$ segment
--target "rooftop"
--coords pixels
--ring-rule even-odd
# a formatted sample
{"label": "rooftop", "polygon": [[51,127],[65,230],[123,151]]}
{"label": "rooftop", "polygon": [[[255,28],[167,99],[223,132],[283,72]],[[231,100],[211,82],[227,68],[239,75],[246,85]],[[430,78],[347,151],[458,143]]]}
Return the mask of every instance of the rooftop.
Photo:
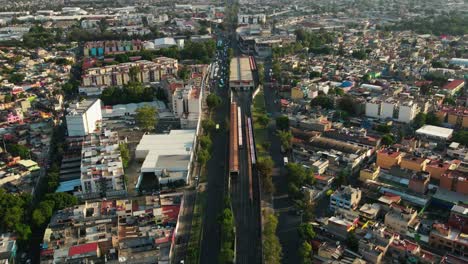
{"label": "rooftop", "polygon": [[420,134],[424,135],[437,137],[440,138],[448,139],[452,136],[453,130],[453,129],[429,125],[425,125],[417,130],[416,129],[416,134]]}
{"label": "rooftop", "polygon": [[238,57],[232,59],[230,65],[230,81],[238,81],[236,82],[245,81],[253,81],[252,69],[251,62],[251,58],[249,57]]}
{"label": "rooftop", "polygon": [[101,100],[99,99],[88,99],[81,101],[71,105],[69,111],[68,110],[69,114],[67,115],[81,115],[87,111],[90,107],[96,103],[101,103]]}

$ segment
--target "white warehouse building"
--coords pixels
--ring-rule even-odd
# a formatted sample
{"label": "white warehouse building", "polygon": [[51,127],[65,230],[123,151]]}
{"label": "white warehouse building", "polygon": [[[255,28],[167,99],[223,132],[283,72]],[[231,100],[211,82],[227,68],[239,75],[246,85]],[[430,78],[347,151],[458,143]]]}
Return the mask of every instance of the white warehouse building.
{"label": "white warehouse building", "polygon": [[153,173],[158,179],[160,184],[168,184],[166,183],[182,180],[187,183],[194,154],[193,149],[196,143],[196,130],[171,130],[169,134],[162,134],[144,135],[136,149],[135,156],[137,160],[144,160],[141,169],[142,176],[140,175],[137,186],[139,189],[144,173]]}
{"label": "white warehouse building", "polygon": [[86,100],[77,103],[71,106],[66,117],[67,128],[68,132],[68,136],[85,136],[95,131],[97,127],[97,122],[102,120],[101,101],[100,99],[95,99],[93,100]]}

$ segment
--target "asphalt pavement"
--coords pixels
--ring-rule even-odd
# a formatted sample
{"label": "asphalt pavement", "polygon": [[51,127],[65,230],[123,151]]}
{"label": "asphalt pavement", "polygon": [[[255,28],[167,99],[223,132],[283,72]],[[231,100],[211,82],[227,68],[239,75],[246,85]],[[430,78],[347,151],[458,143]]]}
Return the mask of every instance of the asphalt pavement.
{"label": "asphalt pavement", "polygon": [[214,111],[213,118],[214,122],[220,125],[220,130],[214,134],[212,138],[213,146],[211,154],[211,158],[206,165],[207,171],[207,201],[204,214],[201,247],[201,252],[200,263],[218,263],[218,257],[220,249],[220,230],[218,222],[218,217],[222,211],[224,206],[223,201],[226,194],[228,173],[227,169],[228,155],[228,131],[225,126],[225,119],[229,114],[229,107],[230,103],[229,96],[229,88],[225,81],[224,87],[217,86],[212,90],[222,98],[222,104]]}
{"label": "asphalt pavement", "polygon": [[[275,188],[275,192],[273,202],[273,206],[275,210],[279,214],[278,219],[277,235],[282,246],[283,254],[282,263],[289,264],[289,263],[293,264],[300,263],[300,259],[298,254],[298,250],[301,242],[296,228],[301,224],[301,216],[296,215],[293,206],[292,200],[288,198],[288,183],[284,166],[283,156],[281,152],[281,144],[276,131],[275,122],[270,122],[268,129],[268,134],[270,142],[270,155],[274,162],[276,168],[280,169],[280,174],[273,177],[273,181]],[[265,106],[267,111],[274,118],[281,115],[281,112],[279,104],[274,102],[280,98],[276,98],[275,92],[269,84],[264,86]],[[270,71],[272,64],[271,59],[266,59],[264,64],[265,74],[265,83],[268,84],[270,81]],[[282,197],[276,200],[275,197]]]}

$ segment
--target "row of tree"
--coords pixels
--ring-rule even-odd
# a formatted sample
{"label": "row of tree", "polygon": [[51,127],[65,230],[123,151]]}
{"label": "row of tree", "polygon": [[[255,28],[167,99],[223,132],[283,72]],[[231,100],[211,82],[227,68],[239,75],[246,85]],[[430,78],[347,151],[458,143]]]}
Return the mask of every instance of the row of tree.
{"label": "row of tree", "polygon": [[136,82],[131,82],[126,85],[119,87],[112,86],[105,89],[102,93],[100,98],[106,106],[107,105],[125,104],[132,103],[149,102],[153,101],[154,97],[154,93],[153,88],[144,86],[140,83]]}
{"label": "row of tree", "polygon": [[219,256],[219,263],[223,264],[228,263],[233,263],[234,257],[235,227],[235,222],[233,213],[231,209],[231,202],[229,196],[226,196],[224,200],[224,209],[220,216],[218,221],[220,225],[221,235],[221,246]]}

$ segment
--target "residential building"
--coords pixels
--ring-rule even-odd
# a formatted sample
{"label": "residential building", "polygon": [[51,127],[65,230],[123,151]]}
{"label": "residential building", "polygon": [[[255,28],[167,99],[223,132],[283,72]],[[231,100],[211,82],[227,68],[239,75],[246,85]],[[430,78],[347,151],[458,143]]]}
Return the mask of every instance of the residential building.
{"label": "residential building", "polygon": [[381,209],[381,207],[378,203],[368,204],[367,203],[365,204],[359,208],[359,213],[361,217],[365,220],[375,220],[378,216]]}
{"label": "residential building", "polygon": [[458,92],[463,89],[464,85],[465,85],[465,81],[461,79],[458,79],[450,81],[445,85],[444,85],[442,89],[448,94],[451,96],[453,96]]}
{"label": "residential building", "polygon": [[348,233],[355,229],[356,225],[357,227],[358,219],[355,220],[357,221],[352,221],[340,216],[333,216],[327,219],[327,228],[328,232],[329,232],[342,239],[348,238],[347,237]]}
{"label": "residential building", "polygon": [[320,159],[318,160],[317,160],[311,164],[311,167],[316,173],[321,174],[325,173],[325,172],[329,165],[329,161],[325,159]]}
{"label": "residential building", "polygon": [[425,194],[428,189],[430,178],[430,176],[428,172],[416,172],[410,177],[408,188],[412,191],[421,194]]}
{"label": "residential building", "polygon": [[383,100],[379,98],[373,98],[365,103],[365,115],[369,117],[377,118],[382,119],[393,119],[399,122],[406,123],[410,123],[416,116],[419,113],[420,109],[418,105],[414,100],[406,98],[400,98],[390,97]]}
{"label": "residential building", "polygon": [[389,247],[393,241],[394,237],[392,233],[390,233],[383,228],[372,228],[364,235],[363,239],[359,239],[359,253],[364,257],[362,258],[370,263],[378,264],[383,263],[383,259]]}
{"label": "residential building", "polygon": [[467,235],[468,231],[468,206],[463,204],[461,205],[454,205],[451,209],[449,218],[448,223],[449,226],[459,230]]}
{"label": "residential building", "polygon": [[86,199],[96,198],[104,196],[108,197],[125,195],[126,191],[125,176],[119,146],[119,137],[117,133],[109,130],[105,130],[101,133],[93,133],[88,135],[84,140],[82,144],[81,156],[81,193],[78,194],[81,198]]}
{"label": "residential building", "polygon": [[100,99],[88,99],[83,101],[72,104],[68,110],[66,117],[68,136],[72,137],[77,136],[85,136],[96,131],[98,127],[98,122],[102,121],[101,103]]}
{"label": "residential building", "polygon": [[136,52],[141,50],[143,46],[141,40],[132,40],[128,41],[124,40],[112,40],[110,41],[100,41],[86,42],[83,47],[83,52],[85,57],[89,56],[90,57],[102,57],[108,55],[119,54],[129,52]]}
{"label": "residential building", "polygon": [[332,126],[332,121],[328,120],[327,116],[321,115],[312,115],[308,116],[300,115],[289,115],[290,125],[304,130],[309,130],[318,131],[322,132],[330,130]]}
{"label": "residential building", "polygon": [[464,233],[460,232],[460,230],[451,227],[447,225],[443,224],[436,223],[434,224],[430,233],[429,240],[429,244],[433,247],[455,254],[462,257],[468,257],[468,239]]}
{"label": "residential building", "polygon": [[97,87],[120,86],[128,84],[131,80],[143,83],[148,83],[162,80],[167,75],[176,75],[178,68],[177,60],[164,57],[160,57],[152,61],[141,60],[133,62],[123,63],[116,65],[111,65],[98,68],[89,68],[85,70],[82,76],[82,92],[86,92],[86,87]]}
{"label": "residential building", "polygon": [[468,195],[468,176],[467,174],[463,172],[458,170],[453,170],[455,171],[450,171],[442,175],[440,179],[440,188],[451,191],[459,193],[464,195]]}
{"label": "residential building", "polygon": [[156,177],[161,185],[165,185],[172,182],[176,182],[180,181],[185,184],[188,183],[189,178],[194,155],[193,148],[196,143],[196,130],[171,130],[169,134],[144,135],[136,149],[135,156],[137,160],[144,160],[141,169],[141,174],[139,178],[137,188],[144,189],[147,182],[151,183],[155,182]]}
{"label": "residential building", "polygon": [[407,239],[401,239],[400,237],[396,237],[390,245],[389,249],[388,250],[389,257],[391,257],[391,259],[397,259],[401,261],[402,261],[419,256],[421,253],[421,249],[420,245]]}
{"label": "residential building", "polygon": [[[447,161],[441,160],[430,160],[430,161],[426,166],[426,171],[431,175],[429,176],[433,179],[440,180],[441,176],[446,173],[450,170],[454,170],[458,168],[460,161],[458,160]],[[446,151],[449,152],[449,150]]]}
{"label": "residential building", "polygon": [[10,233],[2,233],[0,237],[0,263],[5,264],[12,263],[16,263],[15,261],[17,257],[17,251],[18,247],[16,241],[16,237],[14,234]]}
{"label": "residential building", "polygon": [[416,172],[418,172],[425,171],[426,167],[426,165],[430,160],[425,158],[413,156],[414,155],[405,155],[401,160],[400,164],[400,168],[410,170]]}
{"label": "residential building", "polygon": [[439,109],[436,113],[437,116],[441,122],[450,124],[451,125],[455,127],[468,128],[468,108],[466,107],[457,107],[447,106],[445,105]]}
{"label": "residential building", "polygon": [[375,180],[378,176],[380,172],[380,167],[373,163],[373,164],[366,168],[361,169],[359,177],[360,181],[366,182],[364,181],[368,180]]}
{"label": "residential building", "polygon": [[229,87],[234,90],[253,90],[255,87],[255,85],[252,73],[253,70],[256,70],[256,63],[254,57],[248,56],[250,57],[237,57],[232,59],[230,63],[230,68]]}
{"label": "residential building", "polygon": [[252,24],[264,24],[266,21],[266,15],[264,14],[238,14],[238,23],[239,25]]}
{"label": "residential building", "polygon": [[388,149],[381,149],[381,150],[377,152],[377,159],[376,163],[380,168],[389,169],[394,166],[398,166],[400,163],[402,159],[403,155],[398,149],[394,150],[396,149],[386,148]]}
{"label": "residential building", "polygon": [[334,210],[338,208],[352,209],[356,209],[361,199],[362,193],[362,191],[358,188],[354,188],[350,186],[344,186],[339,189],[335,190],[335,192],[331,195],[330,200],[330,209]]}
{"label": "residential building", "polygon": [[389,229],[400,234],[405,235],[407,231],[413,229],[417,223],[417,213],[414,209],[410,208],[406,208],[401,206],[395,205],[391,205],[390,210],[385,216],[384,223]]}
{"label": "residential building", "polygon": [[172,96],[172,107],[174,115],[181,120],[181,127],[185,129],[189,128],[193,129],[197,127],[198,121],[200,117],[201,111],[201,88],[196,88],[192,85],[188,85],[182,88],[176,88]]}
{"label": "residential building", "polygon": [[100,263],[105,261],[112,262],[139,263],[145,264],[157,263],[161,261],[171,262],[170,253],[174,247],[173,243],[176,232],[182,195],[178,193],[167,196],[145,196],[129,199],[88,202],[58,211],[53,215],[45,231],[41,248],[40,264],[65,263]]}
{"label": "residential building", "polygon": [[468,161],[468,148],[464,147],[464,146],[457,142],[452,142],[447,149],[447,154],[450,158],[451,157],[458,159],[462,161]]}

